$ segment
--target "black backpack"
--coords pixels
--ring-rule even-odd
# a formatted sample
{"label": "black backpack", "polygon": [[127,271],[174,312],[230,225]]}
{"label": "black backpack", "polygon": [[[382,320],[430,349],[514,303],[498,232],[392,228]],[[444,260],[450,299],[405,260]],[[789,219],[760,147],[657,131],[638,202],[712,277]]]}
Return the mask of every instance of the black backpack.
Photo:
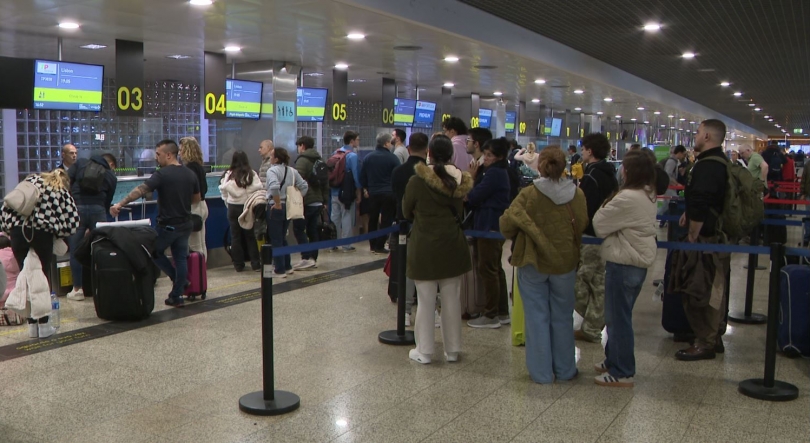
{"label": "black backpack", "polygon": [[90,160],[78,179],[80,189],[83,194],[93,195],[101,192],[107,170],[102,166],[94,161]]}
{"label": "black backpack", "polygon": [[329,183],[329,169],[326,163],[320,159],[314,161],[311,173],[311,180],[316,181],[321,188],[325,188]]}

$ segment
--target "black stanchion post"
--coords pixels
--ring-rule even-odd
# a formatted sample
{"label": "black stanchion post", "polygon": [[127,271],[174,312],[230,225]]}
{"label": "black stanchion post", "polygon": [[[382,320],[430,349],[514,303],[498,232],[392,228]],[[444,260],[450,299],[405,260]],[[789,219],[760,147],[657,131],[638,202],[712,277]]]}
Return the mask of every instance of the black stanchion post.
{"label": "black stanchion post", "polygon": [[415,337],[413,331],[405,331],[406,291],[407,236],[408,228],[407,221],[400,221],[398,225],[399,226],[398,239],[392,265],[396,267],[397,289],[397,330],[382,331],[378,336],[379,341],[384,344],[402,346],[415,344]]}
{"label": "black stanchion post", "polygon": [[273,325],[272,276],[273,269],[272,258],[272,246],[265,244],[261,248],[262,268],[261,293],[262,331],[263,372],[263,390],[246,394],[239,399],[239,410],[252,415],[269,416],[286,414],[295,410],[300,406],[300,397],[288,391],[275,390],[274,385]]}
{"label": "black stanchion post", "polygon": [[[754,229],[750,237],[749,246],[759,246],[759,241],[762,228],[763,224],[758,224]],[[753,265],[755,270],[766,270],[765,266],[758,265],[758,255],[754,255]],[[765,244],[769,244],[768,241],[768,232],[766,228],[765,233]],[[748,269],[751,265],[751,258],[749,255],[749,264],[744,265],[744,269]]]}
{"label": "black stanchion post", "polygon": [[[767,316],[752,312],[753,306],[753,294],[755,282],[755,272],[758,267],[758,254],[753,253],[749,253],[748,260],[748,264],[745,268],[747,269],[747,278],[745,302],[745,307],[743,313],[736,312],[729,315],[729,320],[737,323],[746,324],[763,324],[767,322]],[[759,232],[759,227],[756,227],[751,235],[751,246],[758,246],[758,241],[753,239],[758,238]]]}
{"label": "black stanchion post", "polygon": [[769,289],[768,320],[766,340],[764,379],[748,379],[739,383],[738,389],[741,394],[757,399],[771,401],[788,401],[796,399],[799,393],[798,388],[790,383],[775,380],[775,375],[777,328],[779,311],[780,283],[780,274],[785,251],[784,245],[775,243],[771,245],[770,261],[771,261]]}

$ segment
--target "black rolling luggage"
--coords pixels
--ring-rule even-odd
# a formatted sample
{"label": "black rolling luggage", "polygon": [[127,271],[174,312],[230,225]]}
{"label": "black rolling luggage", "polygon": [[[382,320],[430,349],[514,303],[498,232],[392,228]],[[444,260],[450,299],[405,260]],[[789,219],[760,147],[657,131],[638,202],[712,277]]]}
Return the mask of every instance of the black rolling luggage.
{"label": "black rolling luggage", "polygon": [[[686,316],[683,305],[682,297],[682,293],[671,293],[665,290],[663,296],[662,323],[663,328],[668,332],[675,334],[691,335],[693,332]],[[668,286],[670,275],[670,264],[672,255],[672,251],[667,251],[664,279],[664,289]]]}
{"label": "black rolling luggage", "polygon": [[115,320],[136,321],[148,318],[154,308],[154,286],[157,273],[151,268],[155,266],[151,262],[147,271],[139,273],[133,268],[127,256],[109,240],[105,238],[100,238],[92,243],[91,248],[92,269],[91,273],[93,296],[97,317],[107,320]]}

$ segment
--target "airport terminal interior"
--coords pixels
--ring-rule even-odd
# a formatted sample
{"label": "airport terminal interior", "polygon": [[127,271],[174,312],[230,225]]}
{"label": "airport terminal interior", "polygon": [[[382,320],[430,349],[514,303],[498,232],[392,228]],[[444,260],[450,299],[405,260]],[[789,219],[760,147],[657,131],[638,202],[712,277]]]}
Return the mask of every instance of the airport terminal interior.
{"label": "airport terminal interior", "polygon": [[[73,146],[80,163],[103,153],[114,159],[117,184],[111,203],[119,202],[164,166],[159,141],[196,138],[205,174],[207,288],[179,308],[163,304],[173,285],[165,274],[156,279],[152,314],[138,321],[109,320],[98,314],[101,296],[115,303],[115,291],[74,300],[69,253],[54,256],[48,273],[54,302],[48,325],[59,326],[51,336],[3,306],[0,328],[0,442],[209,443],[307,442],[810,442],[810,279],[794,284],[785,271],[788,262],[809,263],[810,208],[801,201],[805,153],[810,153],[810,40],[805,38],[810,5],[798,0],[746,1],[416,0],[2,0],[0,12],[0,197],[5,197],[31,174],[42,174],[73,163],[65,146]],[[321,243],[317,265],[274,278],[270,262],[256,271],[233,269],[231,230],[219,185],[224,172],[243,151],[255,171],[260,171],[265,140],[289,151],[294,165],[301,137],[309,137],[324,162],[343,146],[348,131],[360,137],[356,152],[362,165],[383,134],[437,134],[450,119],[538,151],[555,146],[581,159],[583,137],[600,132],[610,144],[609,163],[617,168],[637,144],[664,161],[685,146],[684,161],[700,153],[702,121],[717,119],[727,127],[722,150],[733,160],[776,148],[789,161],[764,202],[763,239],[753,234],[729,247],[728,324],[716,356],[692,362],[675,357],[689,345],[668,329],[671,294],[664,283],[669,254],[678,249],[676,206],[683,214],[683,186],[673,185],[656,203],[664,208],[654,226],[658,249],[632,309],[635,373],[628,388],[594,383],[606,358],[607,330],[596,340],[575,340],[576,375],[571,379],[537,384],[528,373],[523,316],[509,238],[500,249],[511,318],[488,328],[468,327],[467,320],[482,315],[480,278],[462,289],[461,353],[445,356],[440,313],[435,318],[435,351],[428,365],[413,360],[415,305],[403,336],[404,289],[390,294],[386,260],[399,269],[396,249],[411,240],[393,234],[383,251],[368,246],[369,216],[358,210],[349,236]],[[123,216],[157,228],[161,191],[132,200]],[[264,391],[264,400],[251,411],[244,396]],[[573,311],[570,334],[583,332],[583,317]],[[535,186],[525,164],[515,168],[527,187]],[[282,391],[295,394],[301,402],[289,407]],[[298,244],[291,224],[286,237],[292,247]],[[2,260],[16,263],[9,246]],[[293,265],[304,259],[298,251],[290,255]],[[470,243],[482,232],[468,228]],[[416,259],[440,268],[430,256]],[[801,345],[784,349],[784,339]]]}

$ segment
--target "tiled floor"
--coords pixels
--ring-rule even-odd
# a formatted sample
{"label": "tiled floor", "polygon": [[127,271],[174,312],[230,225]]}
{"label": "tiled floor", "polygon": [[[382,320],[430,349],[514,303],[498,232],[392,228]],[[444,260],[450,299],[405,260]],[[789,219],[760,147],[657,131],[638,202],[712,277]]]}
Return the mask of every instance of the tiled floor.
{"label": "tiled floor", "polygon": [[[763,375],[765,326],[732,325],[726,337],[726,353],[715,360],[692,363],[677,362],[672,356],[679,347],[660,326],[661,303],[653,300],[652,279],[662,276],[663,256],[661,252],[634,310],[638,372],[634,389],[616,389],[594,386],[592,365],[604,357],[601,345],[578,343],[579,380],[542,387],[528,380],[523,349],[510,346],[509,329],[481,330],[463,329],[464,351],[459,363],[449,364],[435,358],[432,365],[421,366],[407,359],[408,349],[378,344],[377,333],[395,327],[395,308],[386,297],[386,279],[382,272],[371,272],[274,296],[276,386],[301,396],[301,409],[281,417],[256,417],[242,414],[236,405],[241,395],[261,389],[260,301],[251,302],[0,363],[0,442],[124,442],[131,443],[172,442],[417,442],[806,442],[810,440],[810,363],[777,356],[777,378],[798,385],[801,398],[790,403],[767,403],[737,394],[738,381]],[[233,272],[224,267],[210,272],[211,298],[258,287],[258,274]],[[90,299],[83,302],[63,302],[65,331],[98,323]],[[322,254],[319,273],[381,258],[360,249],[356,254]],[[733,259],[732,308],[742,307],[745,279],[744,256]],[[758,271],[755,311],[766,312],[767,271]],[[23,328],[0,329],[0,346],[27,340]],[[157,293],[166,293],[167,281],[162,280]],[[156,309],[165,309],[161,294]]]}

